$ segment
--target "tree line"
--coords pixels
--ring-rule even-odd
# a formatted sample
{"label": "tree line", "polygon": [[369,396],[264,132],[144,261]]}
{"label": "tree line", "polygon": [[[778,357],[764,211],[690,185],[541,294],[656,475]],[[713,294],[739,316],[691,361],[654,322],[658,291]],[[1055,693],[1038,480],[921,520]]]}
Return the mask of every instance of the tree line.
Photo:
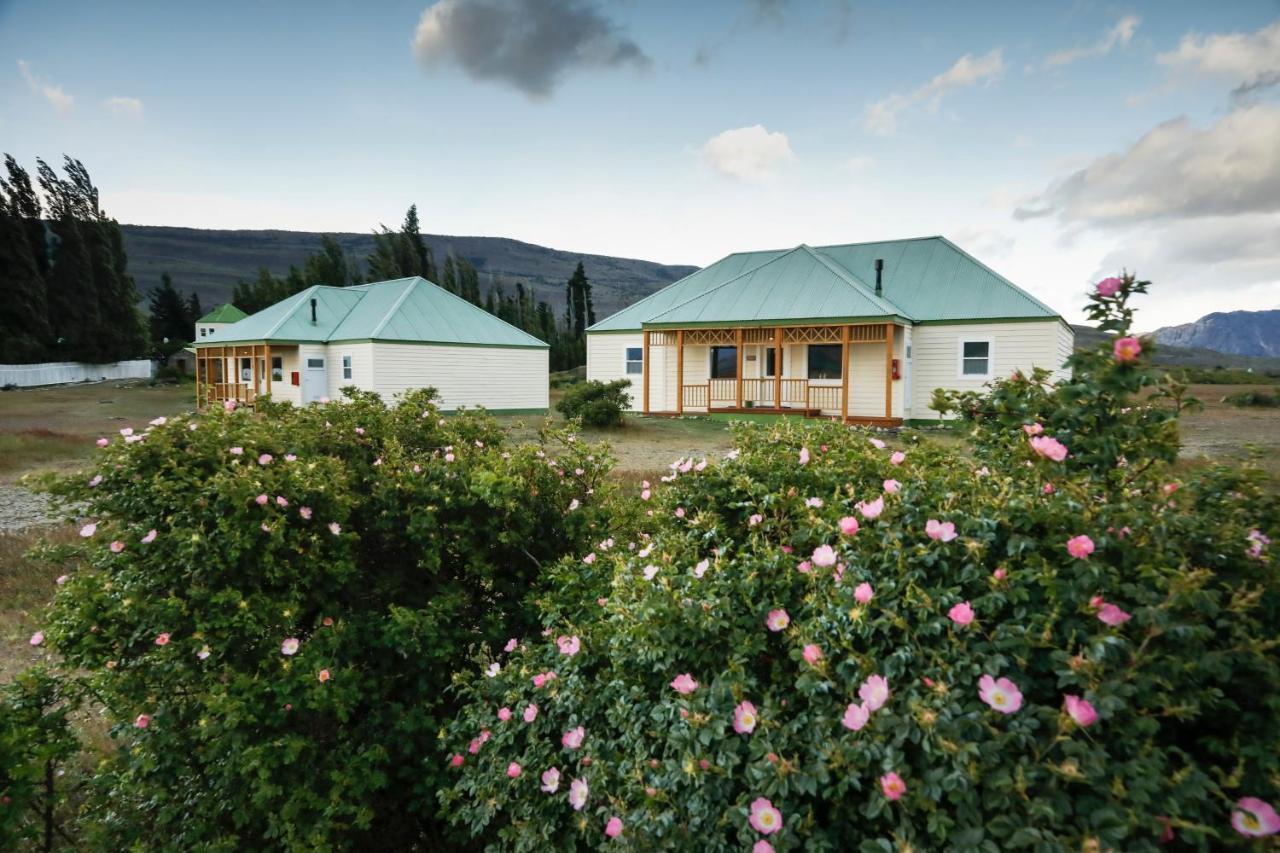
{"label": "tree line", "polygon": [[5,176],[0,179],[0,325],[0,362],[80,361],[106,362],[147,356],[148,336],[137,307],[138,292],[128,269],[120,226],[99,207],[99,193],[82,162],[65,156],[61,176],[45,160],[37,158],[36,181],[42,191],[37,194],[29,173],[12,156],[5,154]]}
{"label": "tree line", "polygon": [[374,234],[374,248],[361,265],[359,258],[352,257],[332,235],[321,235],[319,250],[303,260],[301,266],[291,265],[287,274],[278,277],[262,266],[254,279],[238,281],[233,291],[232,303],[250,315],[315,284],[343,287],[364,283],[420,276],[549,344],[551,370],[563,370],[585,364],[585,329],[596,321],[589,279],[581,261],[566,284],[566,311],[558,318],[547,300],[537,300],[532,289],[519,280],[510,289],[502,279],[492,278],[483,292],[477,267],[466,258],[449,252],[440,264],[421,233],[416,205],[410,206],[398,231],[382,225]]}

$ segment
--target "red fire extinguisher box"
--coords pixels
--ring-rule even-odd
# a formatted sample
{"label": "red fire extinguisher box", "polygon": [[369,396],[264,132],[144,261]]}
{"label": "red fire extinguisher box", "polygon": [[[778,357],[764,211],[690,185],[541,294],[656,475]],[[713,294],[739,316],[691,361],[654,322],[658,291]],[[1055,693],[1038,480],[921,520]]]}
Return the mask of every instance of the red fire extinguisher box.
{"label": "red fire extinguisher box", "polygon": [[300,385],[300,371],[291,371],[291,385],[296,386]]}

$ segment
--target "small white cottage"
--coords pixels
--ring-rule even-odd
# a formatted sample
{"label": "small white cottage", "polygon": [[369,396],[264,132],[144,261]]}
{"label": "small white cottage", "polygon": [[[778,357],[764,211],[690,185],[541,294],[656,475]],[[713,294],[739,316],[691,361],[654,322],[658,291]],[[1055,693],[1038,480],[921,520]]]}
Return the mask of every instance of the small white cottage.
{"label": "small white cottage", "polygon": [[481,406],[498,413],[545,413],[549,405],[549,345],[418,276],[348,287],[314,286],[196,340],[198,406],[229,399],[251,405],[261,394],[300,405],[326,398],[339,399],[341,387],[350,386],[379,393],[388,400],[407,390],[431,386],[439,390],[443,410]]}
{"label": "small white cottage", "polygon": [[941,236],[914,239],[737,253],[696,272],[587,329],[587,378],[602,381],[632,379],[632,410],[650,414],[721,413],[804,414],[886,427],[939,418],[929,405],[934,388],[975,389],[997,377],[1040,366],[1065,377],[1064,363],[1073,350],[1074,332],[1060,315]]}

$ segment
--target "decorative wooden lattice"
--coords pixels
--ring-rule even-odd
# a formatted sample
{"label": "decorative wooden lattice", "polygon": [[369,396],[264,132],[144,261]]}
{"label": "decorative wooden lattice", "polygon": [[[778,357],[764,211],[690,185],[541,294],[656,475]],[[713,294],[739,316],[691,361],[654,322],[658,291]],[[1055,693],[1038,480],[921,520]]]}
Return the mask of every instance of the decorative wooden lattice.
{"label": "decorative wooden lattice", "polygon": [[842,342],[841,326],[812,326],[810,327],[791,327],[784,329],[784,343],[838,343]]}
{"label": "decorative wooden lattice", "polygon": [[[795,326],[782,328],[784,344],[830,343],[842,343],[844,326]],[[738,329],[728,328],[702,328],[683,331],[684,344],[691,346],[720,345],[736,345]],[[850,343],[882,343],[886,341],[885,324],[880,324],[849,325]],[[751,327],[742,329],[743,343],[747,345],[773,345],[776,341],[777,327]],[[649,331],[650,347],[676,347],[678,337],[676,330]]]}
{"label": "decorative wooden lattice", "polygon": [[736,332],[732,329],[695,329],[684,332],[684,341],[686,345],[732,345],[736,343]]}

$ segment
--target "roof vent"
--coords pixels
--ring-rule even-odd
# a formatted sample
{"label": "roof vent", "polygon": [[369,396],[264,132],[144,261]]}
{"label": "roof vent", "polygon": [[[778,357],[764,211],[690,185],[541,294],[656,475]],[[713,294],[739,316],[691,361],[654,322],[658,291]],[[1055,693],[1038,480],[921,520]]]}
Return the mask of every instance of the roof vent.
{"label": "roof vent", "polygon": [[882,273],[884,264],[883,259],[875,259],[874,266],[876,274],[875,288],[875,292],[878,297],[882,294]]}
{"label": "roof vent", "polygon": [[[311,318],[311,322],[314,326],[317,321],[317,299],[313,297],[310,300]],[[878,291],[878,284],[877,289]]]}

